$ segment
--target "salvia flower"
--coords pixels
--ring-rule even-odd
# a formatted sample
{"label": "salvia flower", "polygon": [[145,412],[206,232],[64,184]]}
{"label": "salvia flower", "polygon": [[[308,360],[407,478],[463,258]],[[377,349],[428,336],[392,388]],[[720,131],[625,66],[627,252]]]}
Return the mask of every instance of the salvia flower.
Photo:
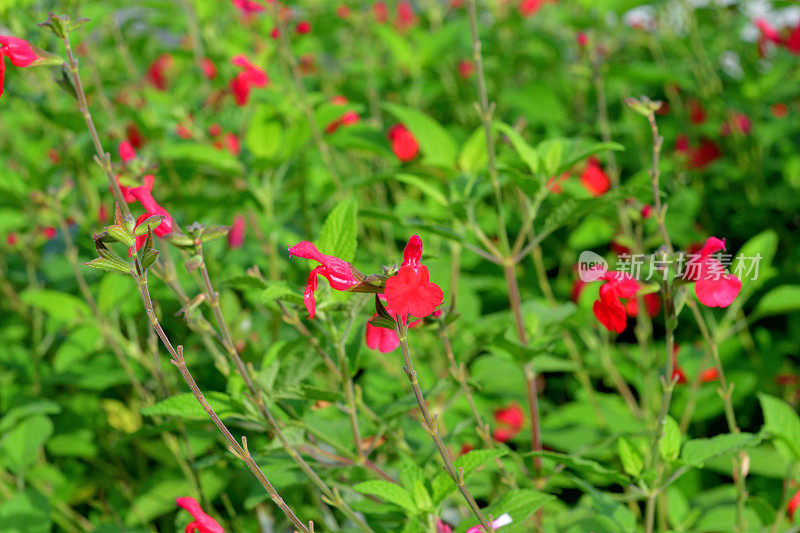
{"label": "salvia flower", "polygon": [[172,66],[174,61],[172,55],[168,53],[163,53],[154,60],[148,68],[145,75],[147,82],[160,91],[166,90],[168,85],[167,72]]}
{"label": "salvia flower", "polygon": [[4,88],[5,59],[7,56],[13,65],[19,67],[25,67],[29,66],[39,58],[33,50],[29,43],[22,39],[11,36],[4,36],[0,35],[0,96],[3,96]]}
{"label": "salvia flower", "polygon": [[581,175],[580,180],[583,186],[595,197],[601,196],[610,190],[611,184],[610,180],[601,167],[599,161],[594,158],[590,158],[587,163],[587,167]]}
{"label": "salvia flower", "polygon": [[389,128],[387,135],[390,142],[392,151],[401,162],[406,162],[414,159],[419,154],[419,145],[413,134],[402,124],[398,123]]}
{"label": "salvia flower", "polygon": [[498,409],[494,412],[494,420],[498,425],[493,432],[493,438],[499,442],[507,442],[519,433],[524,423],[524,414],[520,406],[515,403],[504,408]]}
{"label": "salvia flower", "polygon": [[213,518],[202,510],[200,504],[193,497],[180,497],[176,499],[177,505],[189,512],[194,520],[187,525],[185,529],[185,533],[224,533],[223,527]]}
{"label": "salvia flower", "polygon": [[232,0],[233,5],[239,10],[242,15],[248,18],[259,12],[264,11],[265,7],[259,3],[251,0]]}
{"label": "salvia flower", "polygon": [[430,283],[428,268],[419,263],[422,253],[422,242],[419,236],[413,235],[409,241],[404,251],[404,260],[396,276],[390,277],[386,282],[385,293],[387,304],[394,313],[404,318],[409,315],[419,318],[423,318],[433,313],[442,302],[444,297],[442,289],[434,283]]}
{"label": "salvia flower", "polygon": [[230,81],[230,88],[235,100],[236,104],[241,107],[247,104],[252,87],[262,88],[267,86],[269,79],[265,71],[252,63],[245,55],[240,54],[232,58],[231,63],[243,69]]}
{"label": "salvia flower", "polygon": [[639,286],[638,282],[629,275],[625,273],[613,271],[608,271],[598,278],[606,282],[600,287],[599,298],[593,303],[593,311],[595,316],[602,325],[612,332],[621,333],[625,330],[627,323],[625,307],[622,303],[622,299],[632,298],[638,292]]}
{"label": "salvia flower", "polygon": [[136,158],[136,154],[131,144],[127,141],[120,142],[118,147],[118,151],[120,158],[123,162],[127,163]]}
{"label": "salvia flower", "polygon": [[239,248],[243,245],[246,227],[245,217],[238,213],[234,218],[232,225],[227,237],[229,248]]}
{"label": "salvia flower", "polygon": [[314,244],[308,241],[302,241],[288,249],[290,254],[296,256],[319,262],[320,264],[310,272],[307,285],[304,294],[304,302],[311,318],[315,316],[316,307],[315,292],[318,287],[318,276],[321,275],[327,279],[330,285],[334,290],[347,291],[361,283],[363,276],[349,263],[339,258],[321,253]]}
{"label": "salvia flower", "polygon": [[218,73],[218,70],[214,62],[209,58],[207,57],[202,59],[201,66],[202,70],[205,77],[210,80],[215,79]]}
{"label": "salvia flower", "polygon": [[462,79],[466,79],[470,78],[474,72],[475,67],[473,62],[467,59],[461,59],[458,64],[458,72]]}
{"label": "salvia flower", "polygon": [[726,273],[723,265],[716,259],[711,256],[717,252],[725,250],[725,240],[710,236],[697,254],[692,254],[686,265],[686,271],[683,279],[696,282],[694,289],[696,296],[701,303],[709,307],[728,307],[734,300],[741,289],[741,282],[737,276]]}
{"label": "salvia flower", "polygon": [[787,511],[790,521],[794,521],[794,516],[797,509],[800,505],[800,490],[798,490],[793,496],[790,500],[787,505]]}
{"label": "salvia flower", "polygon": [[311,29],[311,25],[310,22],[306,21],[301,21],[296,24],[295,30],[297,34],[306,34],[310,33]]}

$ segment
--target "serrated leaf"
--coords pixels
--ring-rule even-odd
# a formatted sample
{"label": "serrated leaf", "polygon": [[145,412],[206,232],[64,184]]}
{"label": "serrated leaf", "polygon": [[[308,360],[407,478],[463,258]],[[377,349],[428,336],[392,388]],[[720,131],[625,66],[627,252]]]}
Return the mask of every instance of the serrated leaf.
{"label": "serrated leaf", "polygon": [[416,515],[418,512],[416,506],[412,497],[406,489],[396,484],[382,480],[372,480],[360,483],[354,486],[355,490],[363,494],[373,495],[398,506],[412,515]]}
{"label": "serrated leaf", "polygon": [[[483,511],[487,517],[490,513],[495,519],[503,514],[508,513],[513,520],[512,524],[519,524],[525,521],[539,510],[543,506],[556,499],[552,496],[534,489],[522,488],[507,492],[495,503]],[[497,529],[498,533],[503,529]]]}
{"label": "serrated leaf", "polygon": [[384,103],[383,107],[407,127],[417,140],[426,162],[432,165],[450,168],[455,168],[457,146],[453,139],[441,125],[425,114],[417,110],[390,103]]}
{"label": "serrated leaf", "polygon": [[713,458],[729,452],[757,445],[761,440],[761,436],[748,433],[739,433],[737,434],[722,434],[711,438],[695,439],[691,439],[684,444],[680,458],[685,463],[698,467],[702,467],[705,462]]}
{"label": "serrated leaf", "polygon": [[[175,416],[181,418],[193,420],[200,420],[207,419],[208,415],[192,393],[181,393],[165,399],[153,405],[141,409],[141,414],[148,416]],[[207,401],[221,419],[238,412],[233,399],[226,393],[212,391],[203,394]]]}
{"label": "serrated leaf", "polygon": [[136,237],[144,235],[149,231],[154,231],[161,223],[166,217],[162,215],[152,215],[143,221],[135,228],[133,232],[133,236]]}
{"label": "serrated leaf", "polygon": [[115,240],[123,244],[127,247],[131,247],[134,243],[133,237],[128,233],[127,229],[121,226],[114,225],[105,228],[105,231]]}
{"label": "serrated leaf", "polygon": [[358,204],[354,198],[348,198],[335,206],[327,216],[321,229],[319,237],[316,242],[317,247],[323,254],[332,255],[348,262],[353,260],[357,245],[357,224]]}

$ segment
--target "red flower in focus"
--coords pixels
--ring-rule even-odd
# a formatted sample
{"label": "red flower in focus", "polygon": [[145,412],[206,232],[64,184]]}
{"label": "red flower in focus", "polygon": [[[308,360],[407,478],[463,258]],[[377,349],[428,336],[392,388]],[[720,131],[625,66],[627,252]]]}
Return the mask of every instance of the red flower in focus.
{"label": "red flower in focus", "polygon": [[422,253],[422,242],[418,235],[413,235],[409,241],[404,251],[404,260],[396,276],[391,277],[386,281],[385,293],[387,305],[394,313],[404,318],[409,315],[419,318],[423,318],[433,313],[442,302],[444,297],[442,289],[437,285],[429,281],[429,273],[427,267],[419,263]]}
{"label": "red flower in focus", "polygon": [[207,79],[211,80],[217,78],[218,70],[215,64],[211,59],[206,57],[202,60],[201,65],[202,70],[204,75]]}
{"label": "red flower in focus", "polygon": [[800,504],[800,490],[798,490],[793,496],[787,505],[787,511],[790,521],[794,521],[794,515],[797,509]]}
{"label": "red flower in focus", "polygon": [[19,67],[26,67],[35,62],[38,58],[29,43],[22,39],[10,36],[4,36],[0,35],[0,96],[2,96],[4,89],[5,57],[8,57],[13,65]]}
{"label": "red flower in focus", "polygon": [[172,66],[174,61],[172,55],[168,53],[163,53],[155,60],[151,64],[148,68],[145,75],[147,82],[157,89],[163,91],[167,89],[167,72]]}
{"label": "red flower in focus", "polygon": [[123,141],[119,143],[118,150],[119,155],[122,161],[126,163],[130,162],[131,160],[135,159],[136,155],[134,149],[128,141]]}
{"label": "red flower in focus", "polygon": [[406,162],[415,158],[419,152],[419,145],[416,139],[410,131],[402,124],[397,123],[388,129],[387,136],[390,142],[392,151],[401,162]]}
{"label": "red flower in focus", "polygon": [[416,25],[418,21],[418,19],[409,0],[401,0],[396,7],[396,12],[397,16],[395,24],[398,31],[403,31]]}
{"label": "red flower in focus", "polygon": [[613,271],[608,271],[599,278],[606,281],[600,288],[599,299],[594,302],[593,309],[595,316],[607,330],[621,334],[626,329],[626,310],[621,300],[634,297],[639,288],[638,282],[625,273]]}
{"label": "red flower in focus", "polygon": [[463,59],[458,62],[458,72],[461,77],[465,79],[470,78],[473,74],[475,69],[474,64],[471,60]]}
{"label": "red flower in focus", "polygon": [[307,21],[301,21],[296,24],[295,31],[299,34],[306,34],[310,33],[311,29],[311,24]]}
{"label": "red flower in focus", "polygon": [[144,145],[145,141],[141,133],[135,123],[132,122],[127,125],[126,130],[126,136],[127,140],[134,149],[137,150],[141,148]]}
{"label": "red flower in focus", "polygon": [[241,151],[241,144],[238,136],[230,132],[225,134],[224,139],[225,145],[229,152],[236,156],[240,155]]}
{"label": "red flower in focus", "polygon": [[583,186],[595,197],[603,196],[611,187],[611,183],[608,177],[600,166],[599,161],[594,158],[590,158],[587,163],[587,167],[581,175],[580,180]]}
{"label": "red flower in focus", "polygon": [[227,237],[229,248],[239,248],[243,245],[246,227],[246,222],[244,216],[238,214],[234,216],[233,223]]}
{"label": "red flower in focus", "polygon": [[494,419],[499,427],[495,428],[493,432],[493,438],[499,442],[507,442],[519,433],[524,423],[524,414],[520,406],[515,403],[505,408],[497,409],[494,413]]}
{"label": "red flower in focus", "polygon": [[381,23],[386,23],[389,18],[388,8],[385,2],[380,0],[373,3],[373,12],[376,22]]}
{"label": "red flower in focus", "polygon": [[250,0],[232,0],[233,5],[239,10],[241,14],[247,17],[250,17],[256,13],[263,11],[265,7],[257,2]]}
{"label": "red flower in focus", "polygon": [[331,134],[335,132],[340,126],[343,126],[357,123],[361,119],[357,112],[353,111],[346,111],[340,118],[333,121],[326,126],[325,131],[327,134]]}
{"label": "red flower in focus", "polygon": [[313,260],[322,263],[310,272],[307,285],[304,294],[304,302],[311,318],[315,316],[316,305],[314,293],[318,287],[318,275],[323,275],[334,290],[345,291],[360,283],[355,276],[356,271],[350,263],[336,257],[323,254],[317,249],[313,243],[307,241],[303,241],[288,249],[291,255]]}
{"label": "red flower in focus", "polygon": [[695,293],[701,303],[709,307],[728,307],[735,299],[741,288],[741,282],[737,276],[726,273],[723,265],[711,255],[721,250],[725,251],[725,241],[714,237],[710,237],[697,254],[692,254],[686,265],[686,271],[683,276],[686,280],[695,281]]}
{"label": "red flower in focus", "polygon": [[190,513],[194,520],[186,526],[185,533],[224,533],[224,530],[218,522],[202,510],[199,503],[193,497],[181,497],[176,499],[176,504]]}
{"label": "red flower in focus", "polygon": [[238,54],[232,60],[233,64],[242,68],[242,69],[230,83],[230,87],[238,106],[245,106],[248,100],[252,86],[253,87],[263,88],[269,83],[269,79],[265,71],[256,66],[243,54]]}

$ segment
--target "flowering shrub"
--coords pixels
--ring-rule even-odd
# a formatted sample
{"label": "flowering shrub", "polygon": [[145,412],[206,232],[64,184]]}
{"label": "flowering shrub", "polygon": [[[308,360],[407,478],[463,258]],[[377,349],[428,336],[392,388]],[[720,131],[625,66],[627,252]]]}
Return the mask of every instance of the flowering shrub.
{"label": "flowering shrub", "polygon": [[537,531],[784,531],[797,527],[800,498],[800,384],[796,338],[800,305],[796,238],[800,174],[797,79],[800,27],[796,9],[778,2],[666,2],[635,6],[619,0],[375,1],[184,0],[170,3],[34,2],[0,4],[0,164],[0,531],[301,531],[507,533]]}

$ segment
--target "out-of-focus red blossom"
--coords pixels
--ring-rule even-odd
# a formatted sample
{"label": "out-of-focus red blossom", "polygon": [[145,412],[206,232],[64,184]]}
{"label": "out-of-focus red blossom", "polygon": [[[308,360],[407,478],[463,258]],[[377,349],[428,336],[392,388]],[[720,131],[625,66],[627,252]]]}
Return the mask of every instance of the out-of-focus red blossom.
{"label": "out-of-focus red blossom", "polygon": [[475,68],[474,64],[471,60],[463,59],[458,62],[458,72],[461,77],[465,79],[469,78],[473,75]]}
{"label": "out-of-focus red blossom", "polygon": [[787,505],[787,512],[790,521],[794,521],[794,515],[797,509],[800,505],[800,490],[798,490],[793,496],[790,500]]}
{"label": "out-of-focus red blossom", "polygon": [[709,307],[728,307],[735,299],[741,288],[741,282],[737,276],[725,273],[725,268],[718,260],[712,257],[714,253],[725,250],[725,240],[710,236],[704,245],[697,254],[692,255],[687,263],[684,278],[689,281],[695,281],[695,294],[701,303]]}
{"label": "out-of-focus red blossom", "polygon": [[715,381],[719,378],[719,373],[717,367],[712,367],[702,371],[699,375],[699,379],[701,383],[705,383]]}
{"label": "out-of-focus red blossom", "polygon": [[231,154],[236,156],[240,155],[241,151],[241,144],[238,136],[229,132],[225,134],[224,139],[225,146]]}
{"label": "out-of-focus red blossom", "polygon": [[579,32],[576,38],[578,46],[582,48],[586,47],[588,43],[588,37],[586,33],[584,32]]}
{"label": "out-of-focus red blossom", "polygon": [[775,118],[785,118],[788,114],[789,109],[787,105],[783,103],[776,103],[771,106],[771,112]]}
{"label": "out-of-focus red blossom", "polygon": [[246,227],[246,222],[244,216],[240,214],[234,216],[232,225],[227,237],[229,248],[239,248],[243,245]]}
{"label": "out-of-focus red blossom", "polygon": [[406,162],[414,159],[419,154],[419,145],[416,139],[410,131],[402,124],[398,123],[390,127],[387,133],[387,136],[390,142],[392,151],[401,162]]}
{"label": "out-of-focus red blossom", "polygon": [[398,30],[403,31],[414,26],[418,23],[418,18],[413,9],[413,7],[408,0],[402,0],[396,4],[396,20],[395,25]]}
{"label": "out-of-focus red blossom", "polygon": [[60,155],[59,155],[58,151],[54,148],[50,148],[47,155],[49,159],[54,165],[58,165],[61,161]]}
{"label": "out-of-focus red blossom", "polygon": [[470,452],[470,451],[474,450],[474,446],[468,443],[463,443],[460,448],[458,455],[460,456]]}
{"label": "out-of-focus red blossom", "polygon": [[351,264],[339,258],[323,254],[317,249],[313,243],[306,241],[302,241],[288,249],[290,254],[296,256],[319,262],[320,266],[315,267],[310,273],[304,295],[304,302],[311,318],[315,316],[316,304],[314,293],[318,287],[318,275],[325,276],[333,290],[346,291],[359,283],[354,274],[355,270]]}
{"label": "out-of-focus red blossom", "polygon": [[105,223],[108,219],[108,212],[104,204],[101,204],[98,209],[97,212],[97,220],[101,223]]}
{"label": "out-of-focus red blossom", "polygon": [[4,88],[5,59],[7,56],[13,65],[19,67],[25,67],[29,66],[36,61],[38,57],[28,42],[22,39],[11,36],[4,36],[0,35],[0,96],[3,96]]}
{"label": "out-of-focus red blossom", "polygon": [[49,240],[51,240],[56,237],[57,233],[57,231],[55,227],[51,226],[48,226],[40,228],[40,234],[44,237]]}
{"label": "out-of-focus red blossom", "polygon": [[346,5],[339,5],[336,10],[336,13],[339,18],[343,19],[347,19],[350,15],[351,11],[349,7]]}
{"label": "out-of-focus red blossom", "polygon": [[210,125],[208,129],[208,133],[211,137],[215,137],[219,136],[222,132],[222,128],[220,124],[215,123]]}
{"label": "out-of-focus red blossom", "polygon": [[641,209],[640,213],[642,218],[647,219],[651,217],[652,215],[652,206],[648,204],[645,204]]}
{"label": "out-of-focus red blossom", "polygon": [[207,79],[211,80],[217,78],[218,70],[215,64],[210,58],[207,57],[202,59],[201,66],[204,75]]}
{"label": "out-of-focus red blossom", "polygon": [[231,63],[243,69],[230,81],[230,88],[234,96],[235,101],[238,106],[243,106],[247,104],[252,87],[262,88],[267,86],[269,79],[265,71],[251,62],[244,54],[238,54],[232,58]]}
{"label": "out-of-focus red blossom", "polygon": [[384,1],[380,0],[373,3],[373,14],[376,22],[380,23],[384,23],[388,22],[389,18],[389,13],[387,5]]}
{"label": "out-of-focus red blossom", "polygon": [[450,7],[454,9],[462,8],[465,4],[465,0],[450,0]]}
{"label": "out-of-focus red blossom", "polygon": [[[661,308],[661,299],[658,293],[650,293],[643,296],[646,311],[649,317],[652,318],[656,317],[659,313]],[[624,303],[626,312],[629,317],[637,317],[639,308],[637,298],[630,298]]]}
{"label": "out-of-focus red blossom", "polygon": [[493,431],[493,438],[499,442],[507,442],[519,433],[524,423],[524,414],[520,406],[514,403],[507,407],[498,409],[494,413],[494,420],[498,426]]}
{"label": "out-of-focus red blossom", "polygon": [[334,105],[342,106],[347,104],[348,100],[345,96],[341,95],[336,95],[330,98],[330,102]]}
{"label": "out-of-focus red blossom", "polygon": [[665,116],[669,114],[671,108],[669,102],[665,101],[662,101],[661,104],[657,110],[655,110],[655,114],[662,116]]}
{"label": "out-of-focus red blossom", "polygon": [[194,520],[186,526],[185,533],[224,533],[222,526],[213,518],[202,510],[200,505],[193,497],[180,497],[176,499],[176,504],[190,513]]}
{"label": "out-of-focus red blossom", "polygon": [[598,280],[605,280],[600,288],[599,297],[593,304],[593,313],[600,323],[610,331],[618,333],[622,333],[625,329],[627,324],[625,307],[621,300],[634,297],[639,288],[639,283],[628,274],[609,270],[601,275],[598,272]]}
{"label": "out-of-focus red blossom", "polygon": [[433,313],[442,302],[444,297],[443,291],[437,284],[430,282],[428,268],[420,263],[422,252],[422,242],[419,236],[413,235],[404,249],[404,260],[399,269],[397,275],[391,277],[387,280],[384,292],[388,306],[395,314],[400,315],[404,320],[407,314],[418,318],[423,318]]}
{"label": "out-of-focus red blossom", "polygon": [[193,135],[190,129],[186,126],[182,124],[178,124],[175,131],[178,136],[184,139],[192,139]]}
{"label": "out-of-focus red blossom", "polygon": [[135,123],[131,122],[126,127],[126,139],[135,150],[139,150],[144,144],[145,140],[143,136]]}
{"label": "out-of-focus red blossom", "polygon": [[353,111],[347,111],[339,118],[333,121],[326,126],[325,131],[327,134],[331,134],[335,132],[340,126],[344,126],[354,124],[360,121],[360,117],[357,112]]}
{"label": "out-of-focus red blossom", "polygon": [[675,147],[676,152],[687,156],[687,165],[690,169],[703,170],[719,158],[722,154],[721,150],[715,142],[709,139],[701,139],[700,144],[696,146],[691,146],[689,141],[688,136],[682,134],[676,138]]}
{"label": "out-of-focus red blossom", "polygon": [[123,141],[119,143],[118,150],[119,155],[121,160],[126,163],[136,158],[136,155],[134,149],[128,141]]}
{"label": "out-of-focus red blossom", "polygon": [[259,12],[264,11],[265,7],[259,3],[251,0],[232,0],[232,4],[239,10],[242,15],[249,17]]}
{"label": "out-of-focus red blossom", "polygon": [[310,22],[306,21],[301,21],[296,24],[295,30],[297,34],[306,34],[310,33],[311,29],[311,25]]}
{"label": "out-of-focus red blossom", "polygon": [[615,239],[611,241],[609,247],[615,254],[620,255],[630,254],[631,250],[628,246],[622,244]]}
{"label": "out-of-focus red blossom", "polygon": [[453,533],[453,531],[451,527],[445,523],[440,519],[437,519],[436,526],[436,533]]}
{"label": "out-of-focus red blossom", "polygon": [[602,169],[598,160],[594,158],[590,158],[587,163],[587,167],[581,175],[580,180],[583,186],[595,197],[603,196],[611,187],[611,181]]}
{"label": "out-of-focus red blossom", "polygon": [[162,91],[166,90],[168,85],[167,72],[172,67],[174,60],[171,54],[167,53],[162,53],[151,63],[146,72],[145,79],[146,77],[147,82],[157,89]]}
{"label": "out-of-focus red blossom", "polygon": [[571,288],[570,295],[572,301],[577,304],[578,303],[583,290],[588,283],[579,278],[575,278],[575,279]]}
{"label": "out-of-focus red blossom", "polygon": [[299,57],[299,66],[300,70],[303,75],[309,75],[313,74],[317,71],[316,64],[316,59],[314,55],[310,53],[304,54]]}
{"label": "out-of-focus red blossom", "polygon": [[520,0],[518,5],[518,9],[521,15],[525,17],[530,17],[537,13],[545,3],[548,0]]}
{"label": "out-of-focus red blossom", "polygon": [[692,124],[699,125],[704,123],[707,118],[707,114],[701,102],[697,100],[690,100],[688,104],[690,121]]}
{"label": "out-of-focus red blossom", "polygon": [[13,232],[11,232],[7,234],[6,239],[6,243],[10,246],[14,246],[18,242],[18,238],[16,234]]}
{"label": "out-of-focus red blossom", "polygon": [[280,31],[278,27],[276,26],[275,28],[274,26],[270,33],[270,37],[274,40],[278,40],[280,37]]}
{"label": "out-of-focus red blossom", "polygon": [[681,367],[677,366],[676,362],[673,363],[674,367],[673,370],[672,379],[675,383],[680,384],[686,384],[688,381],[685,373]]}
{"label": "out-of-focus red blossom", "polygon": [[550,193],[561,194],[563,191],[562,183],[569,179],[569,173],[565,172],[559,176],[554,176],[549,178],[546,185]]}
{"label": "out-of-focus red blossom", "polygon": [[732,114],[729,120],[720,126],[720,136],[727,136],[733,133],[743,135],[749,135],[752,128],[752,124],[748,116],[745,113],[737,112]]}
{"label": "out-of-focus red blossom", "polygon": [[759,43],[760,50],[763,51],[763,41],[769,42],[785,48],[791,53],[795,55],[800,55],[800,23],[787,34],[782,35],[778,30],[773,27],[764,19],[759,18],[754,21],[761,33],[762,38]]}
{"label": "out-of-focus red blossom", "polygon": [[777,385],[782,386],[787,386],[796,385],[800,383],[800,379],[797,375],[789,374],[779,374],[775,379]]}

